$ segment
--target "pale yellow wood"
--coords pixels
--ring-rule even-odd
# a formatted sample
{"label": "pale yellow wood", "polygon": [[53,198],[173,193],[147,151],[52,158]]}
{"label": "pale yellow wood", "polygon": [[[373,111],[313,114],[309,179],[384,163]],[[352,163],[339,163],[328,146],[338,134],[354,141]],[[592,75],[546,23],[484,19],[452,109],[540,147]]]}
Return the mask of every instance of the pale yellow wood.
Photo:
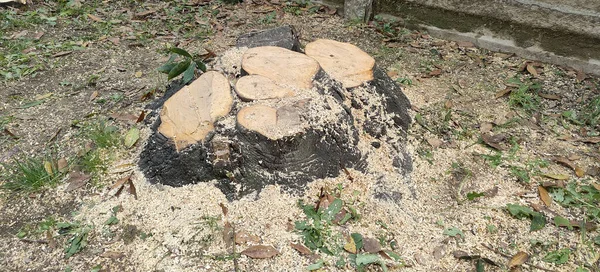
{"label": "pale yellow wood", "polygon": [[236,84],[236,92],[242,99],[251,101],[256,100],[260,100],[280,98],[291,97],[295,95],[295,93],[292,89],[288,88],[282,86],[277,84],[270,79],[266,77],[259,75],[247,75],[239,79]]}
{"label": "pale yellow wood", "polygon": [[373,80],[373,72],[375,60],[368,54],[352,44],[323,39],[319,39],[306,45],[305,51],[306,55],[311,57],[318,61],[323,70],[333,78],[341,82],[345,88],[350,88],[355,87],[360,85],[367,81]]}
{"label": "pale yellow wood", "polygon": [[238,124],[249,130],[257,132],[271,139],[276,139],[277,137],[272,132],[277,124],[277,109],[262,105],[253,105],[241,109],[237,115],[237,120]]}
{"label": "pale yellow wood", "polygon": [[279,47],[269,46],[263,47],[257,47],[249,49],[244,53],[242,60],[242,69],[251,75],[259,75],[264,76],[270,79],[275,83],[282,86],[301,89],[308,89],[312,88],[312,80],[321,68],[316,60],[303,54],[299,53]]}
{"label": "pale yellow wood", "polygon": [[227,78],[220,73],[214,71],[210,71],[205,73],[193,82],[176,93],[165,102],[160,115],[161,119],[161,124],[158,129],[160,133],[174,141],[176,149],[179,151],[188,146],[203,140],[209,132],[214,129],[213,123],[220,117],[227,115],[231,110],[233,103],[233,99],[230,86]]}

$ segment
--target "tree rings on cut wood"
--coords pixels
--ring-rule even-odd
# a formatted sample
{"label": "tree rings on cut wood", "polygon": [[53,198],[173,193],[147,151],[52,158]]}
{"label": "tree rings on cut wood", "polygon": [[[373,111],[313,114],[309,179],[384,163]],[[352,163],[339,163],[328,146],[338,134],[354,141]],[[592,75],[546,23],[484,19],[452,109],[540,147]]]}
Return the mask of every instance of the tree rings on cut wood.
{"label": "tree rings on cut wood", "polygon": [[288,50],[283,48],[271,46],[264,46],[252,48],[246,51],[242,58],[242,68],[245,73],[252,75],[260,75],[271,79],[274,83],[292,88],[305,89],[310,89],[313,85],[312,83],[313,79],[320,69],[319,65],[316,60],[303,54]]}
{"label": "tree rings on cut wood", "polygon": [[228,114],[232,107],[233,101],[228,80],[220,73],[213,71],[209,71],[201,76],[189,85],[184,87],[167,100],[165,102],[160,115],[161,121],[158,131],[165,136],[173,140],[176,148],[179,151],[188,146],[203,140],[214,127],[213,124],[217,119]]}
{"label": "tree rings on cut wood", "polygon": [[373,74],[373,70],[375,66],[375,60],[371,56],[352,44],[323,39],[319,39],[306,45],[305,51],[307,56],[311,57],[318,61],[323,70],[333,78],[341,82],[345,88],[350,88],[355,87],[374,79]]}
{"label": "tree rings on cut wood", "polygon": [[264,76],[258,75],[247,75],[239,79],[236,84],[236,92],[240,98],[247,101],[271,99],[281,98],[294,96],[295,94],[294,90],[277,84],[270,79]]}

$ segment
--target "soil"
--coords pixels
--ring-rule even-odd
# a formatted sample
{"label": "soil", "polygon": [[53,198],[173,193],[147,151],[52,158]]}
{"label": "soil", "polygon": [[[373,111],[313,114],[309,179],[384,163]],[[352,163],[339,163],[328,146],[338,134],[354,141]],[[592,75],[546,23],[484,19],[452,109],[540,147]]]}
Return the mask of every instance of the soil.
{"label": "soil", "polygon": [[[28,195],[17,195],[6,192],[0,199],[0,271],[89,271],[99,266],[104,271],[234,271],[302,271],[314,261],[290,247],[290,243],[302,242],[301,236],[293,230],[293,222],[305,218],[296,201],[314,202],[322,189],[343,188],[341,198],[356,203],[363,219],[340,227],[345,234],[357,232],[366,237],[381,237],[398,245],[393,250],[402,257],[405,266],[389,267],[393,271],[474,271],[474,262],[457,258],[452,254],[459,250],[490,259],[501,267],[487,266],[488,271],[505,271],[510,257],[523,250],[531,255],[530,261],[519,269],[526,271],[573,271],[585,261],[598,267],[598,257],[572,254],[566,264],[556,265],[541,260],[549,250],[569,248],[574,252],[599,252],[598,245],[581,243],[582,233],[557,227],[550,223],[541,230],[529,232],[531,221],[515,219],[506,210],[506,204],[540,205],[537,185],[552,180],[533,174],[529,182],[520,181],[511,171],[515,167],[527,168],[538,160],[548,160],[547,166],[539,169],[542,173],[567,175],[572,182],[598,182],[595,170],[599,165],[599,145],[576,140],[594,132],[593,128],[585,131],[559,117],[565,111],[577,111],[599,94],[600,80],[567,68],[544,63],[529,63],[536,71],[535,76],[521,67],[527,60],[458,43],[433,38],[426,34],[393,27],[393,36],[377,22],[367,25],[348,24],[338,15],[311,11],[307,8],[282,11],[279,4],[245,2],[234,6],[212,3],[203,7],[215,14],[210,20],[214,31],[204,39],[186,38],[182,30],[163,35],[156,34],[145,44],[123,39],[116,44],[102,37],[67,55],[47,59],[45,68],[21,79],[3,82],[0,94],[0,115],[14,117],[6,128],[19,138],[0,135],[0,164],[36,155],[74,158],[88,140],[82,135],[85,124],[107,119],[113,113],[139,115],[153,99],[159,99],[165,90],[167,79],[155,70],[167,60],[163,48],[176,44],[191,52],[221,54],[235,46],[235,37],[254,30],[292,24],[301,36],[302,45],[320,38],[352,43],[376,58],[376,65],[399,82],[414,108],[409,112],[414,121],[408,132],[406,148],[412,160],[412,173],[398,173],[384,145],[377,149],[366,139],[359,148],[371,151],[369,175],[350,169],[336,178],[316,180],[311,183],[303,196],[289,195],[276,186],[267,186],[259,195],[229,202],[213,182],[177,187],[149,184],[135,166],[144,142],[150,135],[150,121],[137,123],[108,119],[125,134],[133,125],[141,129],[141,140],[131,149],[120,147],[109,150],[107,170],[81,189],[66,191],[67,183]],[[268,259],[254,259],[243,255],[233,261],[222,237],[225,220],[235,228],[259,237],[259,244],[272,245],[280,254]],[[65,257],[68,236],[42,232],[20,239],[15,235],[22,230],[36,230],[40,222],[50,218],[63,222],[76,222],[92,228],[87,238],[88,245],[70,258]],[[552,99],[542,98],[538,109],[530,113],[510,105],[507,97],[496,97],[498,92],[511,87],[508,80],[516,76],[541,84],[541,92]],[[61,41],[95,32],[93,27],[71,28],[59,21],[55,27],[39,26],[46,33],[41,41]],[[505,162],[493,167],[490,157],[498,153],[479,139],[490,123],[493,134],[504,134],[508,140],[501,141]],[[138,196],[109,189],[117,180],[130,174]],[[585,216],[580,209],[565,208],[555,203],[550,208],[555,214],[581,221]],[[587,171],[583,177],[577,177],[571,169],[551,161],[554,156],[571,157],[573,163]],[[335,268],[335,258],[322,254],[328,271],[353,271],[352,267]],[[40,105],[24,108],[25,104],[47,93],[54,93]],[[485,196],[469,201],[465,195],[470,192],[485,192]],[[106,226],[115,206],[118,223]],[[451,237],[443,232],[454,227],[463,234]],[[157,93],[152,99],[141,101],[140,97],[153,90]],[[142,20],[166,20],[160,12]],[[97,10],[125,8],[104,3]],[[585,233],[589,237],[598,237],[598,230]],[[236,245],[238,253],[250,244]],[[381,271],[381,267],[372,265],[368,271]],[[157,3],[158,8],[176,4]],[[227,216],[220,204],[227,207]]]}

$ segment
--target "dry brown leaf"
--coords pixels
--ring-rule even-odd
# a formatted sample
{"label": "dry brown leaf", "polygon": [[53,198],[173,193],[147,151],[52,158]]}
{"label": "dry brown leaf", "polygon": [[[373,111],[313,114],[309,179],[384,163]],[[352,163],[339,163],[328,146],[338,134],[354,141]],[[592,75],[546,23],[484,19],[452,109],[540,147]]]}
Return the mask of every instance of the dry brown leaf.
{"label": "dry brown leaf", "polygon": [[225,221],[224,227],[222,232],[223,238],[223,240],[227,248],[229,248],[233,245],[234,239],[237,244],[237,239],[235,239],[234,232],[232,225],[227,221]]}
{"label": "dry brown leaf", "polygon": [[104,20],[97,16],[91,14],[87,14],[88,18],[89,18],[94,21],[97,22],[104,22]]}
{"label": "dry brown leaf", "polygon": [[434,70],[428,73],[429,78],[430,77],[434,77],[438,76],[442,74],[442,70],[441,69],[438,69]]}
{"label": "dry brown leaf", "polygon": [[59,172],[63,172],[63,173],[67,171],[68,169],[68,161],[64,158],[62,158],[57,161],[57,167]]}
{"label": "dry brown leaf", "polygon": [[394,78],[398,76],[398,71],[392,70],[393,71],[388,71],[387,74],[390,78]]}
{"label": "dry brown leaf", "polygon": [[569,178],[569,176],[564,174],[559,174],[547,173],[543,173],[542,175],[549,178],[556,180],[568,180]]}
{"label": "dry brown leaf", "polygon": [[508,264],[508,267],[511,268],[522,265],[523,264],[527,262],[529,258],[529,256],[526,252],[520,251],[511,258]]}
{"label": "dry brown leaf", "polygon": [[535,78],[537,78],[539,75],[536,69],[533,65],[529,64],[526,67],[527,71]]}
{"label": "dry brown leaf", "polygon": [[344,209],[337,213],[332,221],[333,224],[337,224],[344,219],[344,218],[347,213],[348,212]]}
{"label": "dry brown leaf", "polygon": [[137,200],[138,198],[135,186],[134,185],[132,180],[130,179],[128,182],[128,193],[134,196],[134,200],[135,199]]}
{"label": "dry brown leaf", "polygon": [[245,255],[251,258],[256,259],[261,259],[270,258],[279,254],[279,253],[273,246],[257,245],[256,246],[252,246],[248,248],[241,252],[242,255]]}
{"label": "dry brown leaf", "polygon": [[117,259],[121,258],[125,256],[125,254],[121,252],[111,251],[106,251],[100,255],[101,257],[113,259]]}
{"label": "dry brown leaf", "polygon": [[136,123],[138,123],[144,120],[145,118],[145,111],[142,111],[138,117],[136,121]]}
{"label": "dry brown leaf", "polygon": [[261,238],[253,234],[251,234],[243,230],[235,233],[235,243],[238,244],[252,243],[257,244],[261,242]]}
{"label": "dry brown leaf", "polygon": [[596,143],[600,143],[600,137],[587,137],[577,140],[580,142],[596,144]]}
{"label": "dry brown leaf", "polygon": [[131,114],[118,113],[114,113],[109,115],[112,118],[119,121],[132,122],[136,122],[138,118],[139,117]]}
{"label": "dry brown leaf", "polygon": [[305,246],[299,243],[295,244],[294,243],[290,243],[290,246],[297,251],[302,255],[308,255],[312,254],[311,250]]}
{"label": "dry brown leaf", "polygon": [[486,133],[491,131],[493,127],[493,124],[488,122],[484,122],[480,124],[480,132],[482,133]]}
{"label": "dry brown leaf", "polygon": [[592,185],[595,189],[600,191],[600,184],[594,183]]}
{"label": "dry brown leaf", "polygon": [[548,187],[561,188],[565,188],[566,185],[564,181],[562,180],[558,180],[560,181],[552,182],[545,182],[541,185],[546,188]]}
{"label": "dry brown leaf", "polygon": [[538,95],[543,98],[551,100],[560,100],[560,97],[557,95],[553,94],[539,93]]}
{"label": "dry brown leaf", "polygon": [[98,91],[94,91],[90,96],[89,100],[90,102],[93,101],[97,96],[98,98],[99,93]]}
{"label": "dry brown leaf", "polygon": [[47,230],[46,233],[46,238],[48,241],[48,245],[51,249],[55,249],[57,247],[57,243],[53,236],[51,231],[49,230]]}
{"label": "dry brown leaf", "polygon": [[46,33],[42,31],[39,31],[41,32],[37,32],[34,36],[34,39],[37,40],[38,40]]}
{"label": "dry brown leaf", "polygon": [[440,147],[443,143],[442,141],[434,137],[430,138],[427,138],[426,140],[432,147],[436,148]]}
{"label": "dry brown leaf", "polygon": [[499,143],[500,143],[505,140],[506,136],[503,134],[492,135],[491,133],[482,133],[481,136],[483,141],[489,146],[501,151],[504,149]]}
{"label": "dry brown leaf", "polygon": [[552,204],[552,199],[547,190],[542,186],[538,186],[538,189],[540,198],[544,204],[545,205],[549,208]]}
{"label": "dry brown leaf", "polygon": [[222,203],[219,203],[219,205],[221,208],[222,212],[224,216],[227,216],[228,212],[228,208]]}
{"label": "dry brown leaf", "polygon": [[69,173],[69,177],[67,181],[69,184],[65,190],[67,192],[75,190],[79,188],[83,187],[90,178],[90,175],[87,175],[81,172],[74,172],[76,171]]}
{"label": "dry brown leaf", "polygon": [[375,253],[381,251],[381,246],[378,240],[373,238],[372,238],[367,237],[363,238],[363,249],[367,252],[371,253]]}
{"label": "dry brown leaf", "polygon": [[65,56],[70,54],[74,51],[63,51],[59,52],[51,56],[53,58],[55,58]]}
{"label": "dry brown leaf", "polygon": [[509,95],[512,91],[512,88],[508,87],[502,90],[497,92],[495,96],[496,99]]}
{"label": "dry brown leaf", "polygon": [[449,109],[453,108],[454,105],[452,101],[450,100],[446,100],[448,101],[445,101],[444,105],[445,109]]}
{"label": "dry brown leaf", "polygon": [[116,188],[120,187],[122,188],[126,182],[127,182],[131,179],[132,175],[133,174],[130,174],[120,179],[114,184],[110,187],[110,190],[112,190]]}
{"label": "dry brown leaf", "polygon": [[576,176],[578,177],[582,177],[584,176],[586,171],[582,168],[577,166],[574,171],[575,171]]}

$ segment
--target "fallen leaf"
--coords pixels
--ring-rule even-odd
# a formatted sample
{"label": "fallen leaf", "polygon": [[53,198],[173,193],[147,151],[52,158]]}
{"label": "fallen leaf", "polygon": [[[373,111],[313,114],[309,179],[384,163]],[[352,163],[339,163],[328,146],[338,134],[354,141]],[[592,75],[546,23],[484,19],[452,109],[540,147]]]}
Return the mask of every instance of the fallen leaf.
{"label": "fallen leaf", "polygon": [[353,238],[351,237],[347,237],[347,242],[344,246],[344,249],[350,253],[355,254],[357,253],[357,249],[356,244]]}
{"label": "fallen leaf", "polygon": [[84,186],[91,176],[80,172],[79,172],[74,171],[69,174],[69,177],[67,181],[69,184],[65,190],[67,192],[75,190]]}
{"label": "fallen leaf", "polygon": [[561,188],[565,188],[565,182],[561,180],[560,180],[556,182],[544,182],[542,185],[542,186],[547,188],[548,187]]}
{"label": "fallen leaf", "polygon": [[94,100],[99,94],[98,91],[94,91],[90,96],[89,100],[90,102]]}
{"label": "fallen leaf", "polygon": [[536,69],[533,65],[529,64],[526,67],[527,71],[535,78],[537,78],[539,75]]}
{"label": "fallen leaf", "polygon": [[482,133],[486,133],[491,131],[493,127],[493,124],[488,122],[484,122],[480,124],[480,132]]}
{"label": "fallen leaf", "polygon": [[501,151],[504,149],[499,143],[505,140],[506,136],[503,134],[492,135],[491,133],[483,133],[482,135],[481,133],[482,140],[489,146]]}
{"label": "fallen leaf", "polygon": [[438,69],[434,70],[428,73],[429,78],[430,77],[434,77],[438,76],[442,74],[442,70],[441,69]]}
{"label": "fallen leaf", "polygon": [[432,147],[436,148],[440,147],[443,143],[442,141],[434,137],[430,138],[427,138],[426,140]]}
{"label": "fallen leaf", "polygon": [[577,177],[582,177],[584,176],[586,171],[580,167],[576,167],[575,170],[574,170]]}
{"label": "fallen leaf", "polygon": [[59,172],[66,172],[68,169],[68,161],[64,158],[62,158],[57,161],[57,168]]}
{"label": "fallen leaf", "polygon": [[511,268],[522,265],[523,264],[529,259],[529,255],[526,253],[522,251],[520,251],[511,258],[508,264],[508,267]]}
{"label": "fallen leaf", "polygon": [[119,45],[120,41],[121,40],[117,37],[111,37],[107,39],[109,41],[115,45]]}
{"label": "fallen leaf", "polygon": [[237,239],[235,239],[234,235],[234,231],[232,225],[227,221],[226,221],[222,232],[223,238],[223,240],[227,248],[231,247],[233,244],[234,240],[235,240],[237,244]]}
{"label": "fallen leaf", "polygon": [[381,246],[378,240],[373,238],[366,237],[364,238],[363,239],[363,247],[366,252],[372,253],[376,253],[380,251],[381,251]]}
{"label": "fallen leaf", "polygon": [[554,161],[558,163],[566,166],[572,169],[575,173],[577,177],[582,177],[585,175],[585,171],[581,168],[573,163],[568,159],[564,157],[556,156],[558,157],[554,157]]}
{"label": "fallen leaf", "polygon": [[97,22],[104,22],[104,20],[97,16],[91,14],[87,14],[88,18],[89,18],[94,21]]}
{"label": "fallen leaf", "polygon": [[434,250],[433,255],[436,260],[440,260],[444,255],[445,247],[444,245],[441,245],[434,248]]}
{"label": "fallen leaf", "polygon": [[219,205],[221,208],[222,212],[224,216],[227,216],[228,212],[228,208],[222,203],[219,203]]}
{"label": "fallen leaf", "polygon": [[555,180],[568,180],[569,178],[569,176],[564,174],[558,174],[548,173],[544,173],[541,175]]}
{"label": "fallen leaf", "polygon": [[133,147],[140,137],[140,130],[135,127],[134,127],[130,129],[125,136],[124,143],[127,148],[129,148]]}
{"label": "fallen leaf", "polygon": [[137,78],[138,78],[142,77],[143,73],[141,71],[137,71],[134,76]]}
{"label": "fallen leaf", "polygon": [[502,90],[497,92],[495,96],[496,99],[509,95],[512,91],[512,88],[508,87]]}
{"label": "fallen leaf", "polygon": [[114,184],[110,187],[110,190],[112,190],[119,187],[122,187],[127,181],[131,180],[132,174],[130,174],[120,179]]}
{"label": "fallen leaf", "polygon": [[55,58],[65,56],[70,54],[74,52],[72,51],[62,51],[60,52],[59,52],[51,56],[53,58]]}
{"label": "fallen leaf", "polygon": [[552,199],[547,190],[542,186],[538,186],[538,189],[540,198],[544,204],[548,207],[550,207],[552,203]]}
{"label": "fallen leaf", "polygon": [[48,175],[53,176],[54,174],[53,170],[53,166],[52,162],[48,161],[44,161],[44,168]]}
{"label": "fallen leaf", "polygon": [[125,255],[124,253],[113,251],[107,251],[103,253],[99,256],[106,258],[114,259],[118,259],[124,257]]}
{"label": "fallen leaf", "polygon": [[553,100],[560,100],[560,97],[558,95],[542,93],[538,93],[539,96],[546,99]]}
{"label": "fallen leaf", "polygon": [[600,143],[600,137],[584,137],[586,138],[578,139],[579,143],[580,142],[596,144],[596,143]]}
{"label": "fallen leaf", "polygon": [[311,250],[305,246],[299,243],[295,244],[294,243],[290,243],[290,246],[297,251],[302,255],[308,255],[312,254]]}
{"label": "fallen leaf", "polygon": [[128,193],[134,196],[134,200],[135,199],[137,200],[138,198],[135,186],[134,185],[132,180],[130,179],[128,182]]}
{"label": "fallen leaf", "polygon": [[580,156],[576,154],[573,154],[569,156],[568,159],[572,161],[575,161],[581,159],[581,156]]}
{"label": "fallen leaf", "polygon": [[253,234],[251,234],[243,230],[235,233],[235,243],[238,244],[252,243],[256,244],[261,242],[261,238]]}
{"label": "fallen leaf", "polygon": [[446,102],[445,100],[444,107],[445,109],[449,109],[453,108],[454,105],[452,101],[451,100],[447,100]]}
{"label": "fallen leaf", "polygon": [[387,74],[390,78],[394,78],[398,76],[398,71],[392,70],[393,71],[388,71]]}
{"label": "fallen leaf", "polygon": [[117,113],[112,113],[114,114],[110,114],[109,116],[114,119],[120,121],[132,122],[137,121],[138,118],[139,117],[131,114]]}
{"label": "fallen leaf", "polygon": [[600,191],[600,184],[593,183],[592,185],[596,190]]}
{"label": "fallen leaf", "polygon": [[248,248],[241,252],[242,255],[245,255],[251,258],[255,259],[259,259],[270,258],[280,253],[273,247],[272,246],[256,245],[257,246],[252,246]]}
{"label": "fallen leaf", "polygon": [[57,243],[52,234],[51,230],[49,228],[46,232],[46,238],[48,241],[48,246],[53,249],[55,249],[57,247]]}
{"label": "fallen leaf", "polygon": [[471,48],[475,47],[475,46],[472,42],[464,41],[459,41],[455,43],[460,47]]}

